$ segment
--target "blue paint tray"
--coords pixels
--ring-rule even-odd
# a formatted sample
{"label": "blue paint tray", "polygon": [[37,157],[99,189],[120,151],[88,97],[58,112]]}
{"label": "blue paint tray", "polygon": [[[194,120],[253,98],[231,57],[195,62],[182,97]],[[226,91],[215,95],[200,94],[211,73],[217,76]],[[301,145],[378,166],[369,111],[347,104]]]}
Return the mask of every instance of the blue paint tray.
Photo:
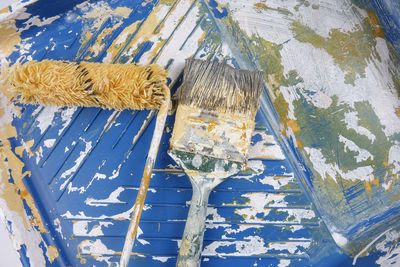
{"label": "blue paint tray", "polygon": [[[2,64],[48,59],[116,63],[159,64],[167,69],[171,89],[174,93],[181,84],[184,60],[189,57],[227,62],[237,68],[264,70],[266,80],[253,136],[248,169],[224,182],[213,191],[210,198],[201,266],[400,266],[399,227],[400,189],[398,178],[400,167],[399,93],[400,89],[398,4],[394,1],[251,1],[180,0],[112,1],[60,1],[40,0],[19,2],[0,11],[0,48]],[[0,115],[1,183],[1,217],[5,222],[24,266],[117,266],[154,128],[156,111],[119,111],[77,107],[73,108],[23,105],[8,100],[6,91],[2,90]],[[131,257],[130,266],[175,266],[191,196],[190,181],[167,154],[175,116],[173,111],[168,117]]]}

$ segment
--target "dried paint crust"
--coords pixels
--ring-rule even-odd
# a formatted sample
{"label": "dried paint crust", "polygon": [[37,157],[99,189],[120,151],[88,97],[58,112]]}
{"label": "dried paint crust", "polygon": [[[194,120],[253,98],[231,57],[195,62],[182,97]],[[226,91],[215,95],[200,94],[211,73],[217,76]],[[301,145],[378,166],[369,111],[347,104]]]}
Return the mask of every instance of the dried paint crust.
{"label": "dried paint crust", "polygon": [[[375,64],[384,71],[378,60],[374,60],[375,50],[369,55],[363,53],[355,69],[342,66],[336,54],[354,50],[353,45],[328,51],[333,42],[328,30],[336,30],[335,34],[351,40],[352,33],[367,40],[372,38],[358,32],[364,30],[363,18],[354,23],[352,14],[345,23],[339,18],[340,26],[330,19],[326,32],[307,18],[338,18],[333,8],[327,16],[324,2],[317,5],[315,1],[287,1],[288,6],[282,6],[282,1],[269,1],[266,8],[256,2],[230,1],[229,5],[223,2],[200,1],[193,5],[191,1],[160,1],[146,17],[133,16],[135,8],[120,8],[118,12],[106,2],[83,3],[65,18],[66,25],[75,20],[84,28],[74,40],[75,31],[61,31],[69,39],[53,44],[43,27],[39,26],[33,39],[23,38],[11,59],[24,55],[28,58],[55,57],[52,47],[59,53],[67,53],[75,44],[80,52],[68,57],[77,61],[84,59],[111,63],[139,62],[145,65],[153,61],[169,69],[169,76],[173,85],[181,73],[184,59],[195,54],[199,57],[227,62],[236,66],[239,57],[234,57],[227,40],[214,26],[213,19],[219,22],[223,21],[245,56],[253,55],[249,60],[267,73],[268,89],[281,118],[282,129],[303,152],[313,141],[306,136],[298,137],[302,132],[317,133],[321,127],[312,127],[313,131],[308,131],[304,123],[319,116],[322,121],[332,115],[321,112],[324,108],[339,114],[333,125],[339,124],[342,137],[331,135],[321,149],[330,164],[335,161],[327,144],[339,143],[341,157],[349,153],[350,163],[363,168],[363,163],[374,164],[383,161],[376,156],[384,153],[372,151],[364,141],[375,145],[382,144],[386,149],[390,146],[386,171],[390,169],[396,174],[396,147],[385,141],[385,134],[393,129],[379,116],[378,130],[364,122],[377,117],[370,114],[380,110],[368,103],[347,107],[340,96],[336,99],[328,93],[337,87],[349,94],[369,95],[356,90],[373,87],[364,81],[371,82],[371,66]],[[251,192],[238,194],[222,208],[210,207],[207,215],[210,220],[208,231],[217,231],[225,241],[213,241],[207,245],[204,261],[210,264],[223,258],[229,260],[235,256],[256,257],[258,253],[268,254],[277,253],[291,257],[273,261],[273,265],[299,265],[306,262],[297,258],[309,254],[316,246],[321,256],[336,253],[333,246],[326,252],[317,241],[328,236],[315,230],[323,226],[311,203],[298,198],[300,188],[297,175],[286,165],[279,165],[286,154],[271,144],[271,137],[256,135],[254,143],[271,148],[270,153],[259,145],[253,159],[249,161],[249,170],[238,177],[238,183],[245,186],[260,185]],[[105,236],[113,235],[120,225],[129,218],[130,210],[120,208],[130,201],[126,196],[135,191],[134,187],[114,186],[123,177],[132,178],[127,170],[126,155],[112,155],[120,161],[114,165],[102,162],[90,173],[83,172],[88,180],[78,181],[73,179],[97,143],[90,135],[97,132],[80,121],[84,126],[81,133],[83,137],[66,144],[65,155],[74,150],[71,159],[72,164],[61,170],[65,178],[55,188],[56,192],[62,184],[67,196],[99,209],[88,211],[87,206],[71,207],[54,223],[70,244],[79,243],[78,264],[106,264],[112,262],[119,249],[106,241]],[[394,192],[396,184],[389,174],[382,179],[374,179],[369,182],[328,177],[326,169],[311,165],[319,160],[308,162],[316,174],[313,181],[320,186],[323,198],[345,205],[344,197],[348,197],[340,186],[360,192],[362,197],[355,194],[354,203],[358,204],[361,197],[372,207],[378,186],[383,193]],[[53,130],[62,135],[67,131],[79,109],[46,108],[41,113],[39,107],[32,114],[39,113],[38,125],[33,128],[42,134]],[[376,50],[384,65],[389,62],[389,72],[383,77],[394,80],[393,92],[399,89],[399,76],[395,67],[399,60],[388,45],[389,61],[385,54],[386,43],[381,37],[376,37]],[[381,236],[388,242],[377,241],[377,250],[380,254],[379,264],[396,261],[398,233],[393,229]],[[19,155],[31,156],[41,164],[48,148],[36,138],[35,142],[25,141],[22,147],[9,149]],[[98,127],[102,137],[124,125],[121,119],[127,113],[109,112],[87,118],[100,118],[106,122]],[[168,183],[177,179],[177,188],[183,185],[183,174],[175,166],[158,166],[154,181],[167,177],[163,182]],[[293,14],[292,20],[276,30],[267,28],[271,25],[260,24],[265,29],[261,30],[252,21],[261,16],[282,21]],[[139,128],[125,144],[135,143],[141,137],[152,118],[151,113],[140,123]],[[149,232],[157,232],[160,228],[153,231],[144,228],[139,232],[138,245],[152,247],[154,243],[145,235]],[[313,38],[294,36],[293,20]],[[335,70],[335,79],[315,79],[310,73],[328,73]],[[174,257],[152,256],[156,263],[173,264]],[[99,182],[108,185],[103,195],[90,193]],[[235,11],[249,11],[249,28]],[[338,244],[345,246],[348,239],[339,233],[333,234]],[[306,239],[269,242],[283,236]],[[150,193],[160,197],[164,188],[150,188]],[[255,191],[262,189],[282,191],[281,195]],[[74,236],[65,236],[68,227],[75,225]],[[146,205],[147,212],[155,212],[157,206]],[[297,112],[308,112],[301,123]],[[185,190],[173,192],[184,200]],[[35,44],[36,40],[50,44],[48,49],[41,44]],[[89,15],[73,16],[84,9]],[[236,189],[229,185],[224,190],[231,192]],[[314,46],[314,37],[323,43]],[[345,55],[344,60],[352,59],[355,55]],[[395,202],[399,195],[393,194],[391,201]],[[146,1],[139,8],[149,5],[151,1]],[[377,88],[388,88],[377,84],[371,84]],[[176,217],[167,223],[178,223]],[[140,255],[137,262],[147,260]],[[310,115],[309,106],[316,106]],[[228,206],[235,210],[230,215]],[[368,116],[360,117],[365,110]],[[345,84],[346,73],[350,79]],[[317,66],[308,70],[305,66]],[[315,141],[325,140],[320,136]],[[176,242],[167,247],[176,247]],[[345,113],[336,112],[343,108]],[[363,259],[360,254],[357,263]],[[310,57],[317,62],[309,62]],[[323,69],[327,64],[331,69]],[[355,137],[350,132],[358,132]],[[325,81],[318,85],[317,80]]]}
{"label": "dried paint crust", "polygon": [[[350,4],[348,9],[353,15],[352,20],[345,25],[339,23],[343,13],[336,13],[323,5],[315,6],[308,1],[299,1],[299,5],[270,3],[241,4],[237,1],[230,2],[218,1],[222,6],[226,3],[230,11],[221,21],[236,47],[244,56],[244,61],[251,62],[256,61],[256,67],[260,67],[266,75],[270,97],[279,116],[280,130],[291,142],[296,153],[300,153],[311,172],[306,173],[304,182],[309,186],[312,195],[324,218],[326,223],[333,234],[338,231],[345,235],[355,230],[367,220],[398,205],[397,197],[400,192],[398,177],[400,169],[397,155],[400,132],[398,81],[400,74],[398,68],[399,56],[389,43],[385,41],[382,29],[375,15]],[[278,18],[284,27],[262,18],[270,15]],[[253,13],[253,20],[244,20],[244,14]],[[318,22],[316,18],[323,18],[324,24]],[[278,11],[282,9],[287,9],[286,14]],[[355,246],[352,251],[362,248]],[[357,243],[362,239],[350,241]],[[346,243],[338,241],[343,247]],[[325,16],[324,11],[332,14]]]}

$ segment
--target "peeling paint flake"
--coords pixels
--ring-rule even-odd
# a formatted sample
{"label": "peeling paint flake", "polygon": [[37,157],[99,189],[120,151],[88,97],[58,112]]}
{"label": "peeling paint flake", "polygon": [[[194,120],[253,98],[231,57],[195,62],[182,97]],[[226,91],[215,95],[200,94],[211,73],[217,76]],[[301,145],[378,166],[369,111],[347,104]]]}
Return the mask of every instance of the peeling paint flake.
{"label": "peeling paint flake", "polygon": [[125,203],[127,202],[120,201],[118,198],[118,196],[126,189],[122,187],[118,187],[117,189],[110,193],[109,197],[104,199],[96,199],[89,197],[85,200],[85,204],[91,206],[107,206],[111,204],[121,203]]}
{"label": "peeling paint flake", "polygon": [[85,149],[79,153],[79,155],[75,162],[74,166],[65,171],[61,174],[61,178],[66,180],[61,184],[60,189],[62,191],[69,182],[72,176],[76,171],[81,164],[83,160],[86,156],[89,151],[91,150],[92,146],[92,141],[86,141],[82,138],[80,138],[85,144]]}
{"label": "peeling paint flake", "polygon": [[253,138],[259,136],[261,137],[261,140],[251,145],[248,156],[249,158],[264,159],[277,159],[284,160],[285,158],[281,148],[276,141],[274,137],[263,132],[257,132],[257,131],[253,134]]}

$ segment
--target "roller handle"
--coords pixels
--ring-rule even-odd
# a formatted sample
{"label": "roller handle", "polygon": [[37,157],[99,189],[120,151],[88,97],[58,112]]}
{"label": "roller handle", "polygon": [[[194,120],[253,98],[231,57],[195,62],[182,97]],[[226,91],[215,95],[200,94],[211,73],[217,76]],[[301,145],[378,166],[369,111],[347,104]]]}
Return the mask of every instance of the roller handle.
{"label": "roller handle", "polygon": [[136,234],[148,189],[153,167],[155,162],[164,127],[166,119],[170,105],[170,99],[169,90],[167,87],[166,98],[164,103],[161,107],[158,113],[155,127],[147,159],[145,164],[145,168],[133,210],[130,222],[125,240],[123,249],[120,260],[120,267],[124,267],[128,266]]}

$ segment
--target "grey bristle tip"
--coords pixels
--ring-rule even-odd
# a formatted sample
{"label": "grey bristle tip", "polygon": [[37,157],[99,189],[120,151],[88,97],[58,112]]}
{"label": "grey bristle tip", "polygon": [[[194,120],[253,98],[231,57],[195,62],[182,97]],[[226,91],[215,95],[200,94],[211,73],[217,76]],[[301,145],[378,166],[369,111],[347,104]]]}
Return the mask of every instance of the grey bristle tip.
{"label": "grey bristle tip", "polygon": [[238,70],[226,64],[195,59],[187,59],[185,65],[183,83],[179,91],[178,98],[180,103],[201,108],[210,111],[221,111],[255,115],[258,109],[259,99],[263,86],[263,71],[258,71]]}

